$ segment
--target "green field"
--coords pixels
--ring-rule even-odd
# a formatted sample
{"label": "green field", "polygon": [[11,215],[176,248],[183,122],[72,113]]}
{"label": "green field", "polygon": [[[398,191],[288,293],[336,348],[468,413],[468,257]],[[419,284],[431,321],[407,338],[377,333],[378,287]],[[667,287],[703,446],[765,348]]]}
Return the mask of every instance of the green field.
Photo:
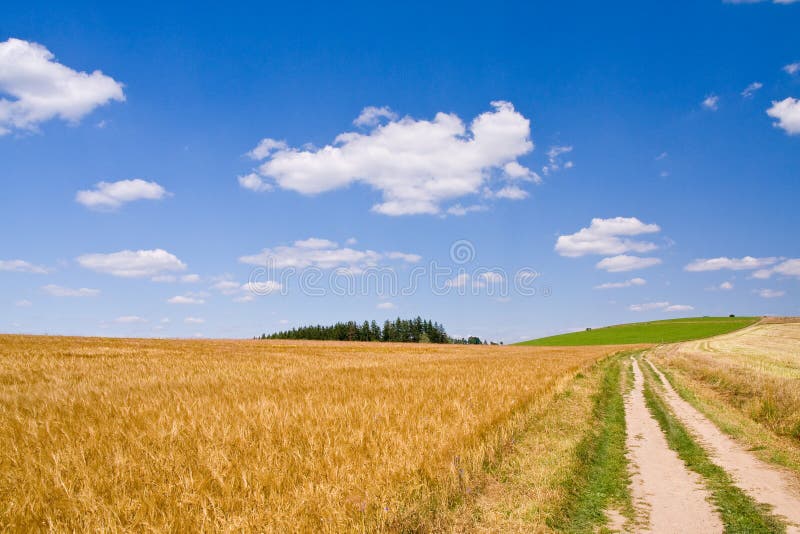
{"label": "green field", "polygon": [[678,342],[709,337],[726,333],[749,326],[759,320],[759,317],[699,317],[625,324],[541,338],[518,343],[520,345],[549,346],[571,346]]}

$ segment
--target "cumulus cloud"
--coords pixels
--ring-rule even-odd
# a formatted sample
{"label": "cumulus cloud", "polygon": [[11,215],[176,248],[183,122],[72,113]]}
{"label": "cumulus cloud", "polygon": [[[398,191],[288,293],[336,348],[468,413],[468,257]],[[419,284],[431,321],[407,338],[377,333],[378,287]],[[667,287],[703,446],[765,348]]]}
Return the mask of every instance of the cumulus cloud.
{"label": "cumulus cloud", "polygon": [[47,268],[19,259],[13,260],[0,260],[0,271],[20,272],[38,274],[46,274],[49,272]]}
{"label": "cumulus cloud", "polygon": [[59,297],[94,297],[100,294],[100,289],[80,288],[76,289],[64,287],[53,284],[48,284],[41,288],[44,292],[52,296]]}
{"label": "cumulus cloud", "polygon": [[463,206],[460,204],[455,204],[447,209],[447,213],[451,215],[458,216],[463,216],[469,213],[485,211],[489,208],[486,206],[477,204],[475,205]]}
{"label": "cumulus cloud", "polygon": [[640,312],[660,310],[667,312],[688,311],[695,309],[692,305],[677,304],[672,304],[666,301],[660,302],[653,302],[638,304],[633,304],[629,306],[629,311]]}
{"label": "cumulus cloud", "polygon": [[478,279],[488,284],[496,284],[504,282],[505,278],[503,274],[495,271],[486,271],[488,272],[483,272],[476,276]]}
{"label": "cumulus cloud", "polygon": [[256,192],[265,192],[273,190],[273,186],[255,173],[251,173],[239,177],[238,181],[241,187]]}
{"label": "cumulus cloud", "polygon": [[159,200],[169,195],[164,187],[155,182],[138,179],[132,179],[113,182],[100,182],[96,184],[95,189],[78,191],[75,198],[77,202],[87,207],[95,209],[115,209],[126,203],[138,200]]}
{"label": "cumulus cloud", "polygon": [[95,109],[113,100],[124,101],[123,85],[97,69],[91,73],[76,71],[56,61],[54,55],[42,45],[15,38],[11,38],[4,42],[0,42],[0,94],[4,94],[11,98],[0,98],[0,135],[16,130],[34,130],[43,122],[56,118],[75,123]]}
{"label": "cumulus cloud", "polygon": [[767,110],[767,114],[778,121],[773,126],[783,129],[788,135],[800,134],[800,100],[790,97],[788,97],[781,101],[773,101],[772,106]]}
{"label": "cumulus cloud", "polygon": [[800,61],[796,62],[795,62],[785,65],[783,69],[786,73],[790,75],[794,75],[800,73]]}
{"label": "cumulus cloud", "polygon": [[526,198],[530,195],[528,192],[515,185],[508,185],[503,187],[497,191],[493,193],[493,198],[505,199],[512,200],[521,200]]}
{"label": "cumulus cloud", "polygon": [[257,146],[246,154],[252,159],[257,160],[261,160],[266,158],[273,152],[279,150],[284,150],[288,148],[287,142],[268,138],[266,138],[261,140]]}
{"label": "cumulus cloud", "polygon": [[166,301],[170,304],[190,304],[188,305],[204,304],[205,302],[204,298],[208,294],[200,292],[190,292],[183,295],[179,295],[171,297]]}
{"label": "cumulus cloud", "polygon": [[655,224],[646,224],[634,217],[618,217],[607,219],[593,218],[589,227],[584,228],[573,234],[559,236],[554,249],[561,255],[569,257],[577,257],[591,254],[602,255],[622,254],[626,252],[647,252],[657,249],[656,245],[650,242],[633,240],[628,237],[644,234],[660,232],[660,227]]}
{"label": "cumulus cloud", "polygon": [[240,262],[252,265],[268,265],[277,269],[281,269],[293,267],[298,269],[312,267],[323,269],[346,268],[356,271],[369,267],[379,265],[382,261],[391,260],[397,260],[407,263],[416,263],[422,258],[418,255],[394,251],[395,252],[381,253],[370,250],[360,250],[350,247],[341,247],[335,242],[326,239],[314,238],[296,241],[290,246],[281,246],[265,249],[257,254],[239,257]]}
{"label": "cumulus cloud", "polygon": [[753,97],[755,93],[763,87],[763,84],[759,82],[754,82],[750,84],[742,91],[741,96],[745,98],[749,98]]}
{"label": "cumulus cloud", "polygon": [[470,279],[470,275],[466,273],[461,273],[455,277],[445,282],[445,286],[449,288],[461,288],[465,287],[468,283]]}
{"label": "cumulus cloud", "polygon": [[610,282],[601,284],[595,287],[595,289],[609,289],[624,288],[638,286],[642,286],[646,284],[646,280],[642,278],[637,277],[625,281],[619,282]]}
{"label": "cumulus cloud", "polygon": [[780,262],[780,263],[769,268],[756,270],[753,274],[753,278],[762,279],[770,278],[774,274],[800,278],[800,259],[789,259]]}
{"label": "cumulus cloud", "polygon": [[734,284],[728,280],[717,285],[712,286],[705,289],[708,291],[730,291],[734,289]]}
{"label": "cumulus cloud", "polygon": [[575,164],[571,161],[562,162],[561,155],[571,153],[574,147],[570,146],[552,146],[547,153],[548,163],[542,167],[542,173],[546,176],[561,169],[571,169]]}
{"label": "cumulus cloud", "polygon": [[94,271],[109,274],[114,276],[131,278],[144,277],[155,277],[166,273],[186,270],[187,266],[174,255],[162,249],[140,250],[135,251],[125,250],[119,252],[104,254],[88,254],[80,256],[76,259],[81,266]]}
{"label": "cumulus cloud", "polygon": [[608,272],[624,272],[642,269],[654,266],[662,263],[662,259],[650,257],[642,257],[627,255],[619,255],[611,257],[605,258],[596,264],[596,268],[604,270]]}
{"label": "cumulus cloud", "polygon": [[264,141],[249,154],[262,161],[252,177],[244,179],[243,186],[260,190],[273,183],[281,188],[308,195],[317,194],[361,183],[381,192],[382,201],[373,206],[373,211],[386,215],[439,214],[443,202],[479,193],[497,179],[510,181],[525,178],[535,181],[535,175],[515,160],[533,150],[533,144],[530,139],[530,121],[514,109],[511,103],[498,101],[492,103],[493,109],[476,117],[468,126],[455,114],[439,113],[431,120],[418,120],[408,117],[398,118],[377,108],[363,113],[358,120],[366,125],[381,117],[387,121],[383,124],[374,124],[363,133],[347,132],[338,135],[332,144],[318,149],[281,146],[271,139],[267,149],[259,150]]}
{"label": "cumulus cloud", "polygon": [[760,289],[755,292],[761,297],[764,298],[778,298],[783,296],[787,293],[781,290],[765,289]]}
{"label": "cumulus cloud", "polygon": [[724,269],[731,270],[750,270],[759,269],[773,264],[777,262],[779,258],[771,257],[767,257],[759,258],[748,256],[740,258],[719,257],[710,259],[696,259],[684,267],[684,270],[691,272],[715,271]]}
{"label": "cumulus cloud", "polygon": [[392,121],[398,120],[398,115],[387,106],[379,107],[369,106],[364,108],[358,117],[352,122],[357,126],[375,126],[380,123],[381,119],[386,119]]}
{"label": "cumulus cloud", "polygon": [[132,315],[122,316],[115,318],[114,320],[115,323],[123,324],[127,324],[144,323],[148,321],[141,317]]}
{"label": "cumulus cloud", "polygon": [[702,101],[702,105],[705,109],[709,110],[714,111],[718,110],[719,102],[719,97],[713,94],[708,96]]}

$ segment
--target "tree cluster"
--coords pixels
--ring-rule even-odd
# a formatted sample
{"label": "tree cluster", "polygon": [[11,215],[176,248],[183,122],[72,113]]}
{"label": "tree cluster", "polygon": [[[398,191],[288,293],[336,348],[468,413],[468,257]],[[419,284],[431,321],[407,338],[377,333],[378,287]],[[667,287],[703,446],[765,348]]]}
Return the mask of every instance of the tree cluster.
{"label": "tree cluster", "polygon": [[386,320],[381,327],[376,321],[359,323],[354,321],[338,322],[331,326],[318,325],[298,327],[270,334],[262,334],[259,339],[327,340],[346,341],[369,341],[419,343],[447,343],[480,344],[484,343],[478,338],[473,336],[466,339],[455,339],[448,336],[443,325],[429,320],[424,320],[419,316],[413,319],[406,320],[398,318],[393,321]]}

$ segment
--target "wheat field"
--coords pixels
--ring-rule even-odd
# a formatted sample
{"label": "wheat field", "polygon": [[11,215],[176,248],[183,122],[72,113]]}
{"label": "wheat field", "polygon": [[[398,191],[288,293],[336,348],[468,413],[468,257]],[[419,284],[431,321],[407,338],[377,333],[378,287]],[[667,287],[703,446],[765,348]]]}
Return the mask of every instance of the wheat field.
{"label": "wheat field", "polygon": [[514,434],[526,425],[530,407],[547,402],[559,385],[618,347],[480,347],[368,343],[113,339],[0,335],[0,530],[43,531],[317,531],[431,530],[441,512],[479,489],[481,471],[500,456]]}

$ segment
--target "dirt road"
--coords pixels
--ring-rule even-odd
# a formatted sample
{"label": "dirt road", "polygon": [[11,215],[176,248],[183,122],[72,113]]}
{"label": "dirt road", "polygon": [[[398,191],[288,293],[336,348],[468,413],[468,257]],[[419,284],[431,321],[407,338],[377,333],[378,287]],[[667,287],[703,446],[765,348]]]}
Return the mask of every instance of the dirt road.
{"label": "dirt road", "polygon": [[757,501],[772,506],[775,514],[781,516],[791,524],[787,528],[788,533],[800,533],[800,492],[794,477],[780,469],[766,464],[722,432],[708,419],[687,402],[680,397],[663,374],[648,361],[663,383],[665,388],[664,398],[671,409],[708,452],[714,462],[728,472],[734,480],[735,484]]}
{"label": "dirt road", "polygon": [[625,399],[627,434],[627,447],[632,470],[632,493],[637,513],[644,518],[636,530],[640,532],[671,533],[700,532],[710,533],[723,531],[723,525],[714,507],[709,501],[710,494],[703,486],[700,476],[688,470],[684,463],[669,446],[657,422],[651,415],[645,403],[643,388],[644,378],[637,361],[633,359],[634,387]]}

